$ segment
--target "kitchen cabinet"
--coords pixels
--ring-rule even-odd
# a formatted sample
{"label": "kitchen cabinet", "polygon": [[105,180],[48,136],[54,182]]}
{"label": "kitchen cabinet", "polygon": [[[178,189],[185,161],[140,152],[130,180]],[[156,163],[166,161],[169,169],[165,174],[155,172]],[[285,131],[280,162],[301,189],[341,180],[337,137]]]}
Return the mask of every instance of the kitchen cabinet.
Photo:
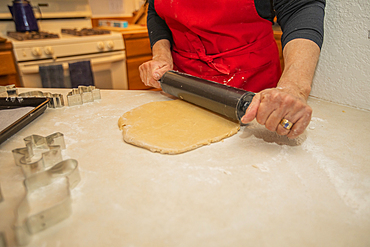
{"label": "kitchen cabinet", "polygon": [[282,45],[281,40],[282,32],[280,27],[275,25],[273,26],[274,38],[278,47],[279,52],[279,56],[281,68],[282,71],[284,68],[284,60],[282,50]]}
{"label": "kitchen cabinet", "polygon": [[125,42],[127,61],[128,85],[129,89],[133,90],[150,89],[150,87],[145,86],[141,81],[139,72],[138,67],[143,63],[150,60],[152,57],[150,43],[147,31],[146,29],[140,32],[131,32],[123,33],[124,42]]}
{"label": "kitchen cabinet", "polygon": [[4,43],[0,43],[0,85],[5,86],[5,85],[14,84],[17,86],[21,86],[16,66],[14,60],[12,49],[12,45],[11,42],[6,42]]}

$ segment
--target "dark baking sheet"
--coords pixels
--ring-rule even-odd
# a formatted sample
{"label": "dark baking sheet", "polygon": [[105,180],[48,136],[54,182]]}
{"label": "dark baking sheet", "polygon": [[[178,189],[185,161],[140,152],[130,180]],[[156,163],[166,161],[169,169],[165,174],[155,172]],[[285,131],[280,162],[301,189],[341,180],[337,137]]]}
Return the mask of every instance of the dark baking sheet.
{"label": "dark baking sheet", "polygon": [[12,109],[24,107],[34,107],[34,108],[15,121],[10,125],[6,128],[0,132],[0,144],[7,140],[9,138],[28,124],[39,116],[46,110],[49,99],[47,98],[30,98],[4,97],[0,97],[0,110],[8,109]]}

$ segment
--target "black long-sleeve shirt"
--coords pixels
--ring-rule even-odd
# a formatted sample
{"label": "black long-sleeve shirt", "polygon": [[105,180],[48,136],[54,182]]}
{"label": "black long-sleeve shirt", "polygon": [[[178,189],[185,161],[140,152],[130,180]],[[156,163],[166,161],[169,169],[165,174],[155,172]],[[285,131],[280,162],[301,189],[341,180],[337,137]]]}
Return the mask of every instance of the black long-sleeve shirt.
{"label": "black long-sleeve shirt", "polygon": [[[312,40],[321,48],[323,41],[324,30],[323,27],[325,0],[254,0],[257,12],[259,16],[272,22],[276,14],[277,17],[277,21],[283,31],[282,40],[283,47],[290,41],[297,38],[302,38]],[[164,20],[157,15],[154,5],[154,0],[149,0],[148,15],[147,23],[150,40],[152,47],[159,39],[167,39],[172,41],[172,35],[170,30]]]}

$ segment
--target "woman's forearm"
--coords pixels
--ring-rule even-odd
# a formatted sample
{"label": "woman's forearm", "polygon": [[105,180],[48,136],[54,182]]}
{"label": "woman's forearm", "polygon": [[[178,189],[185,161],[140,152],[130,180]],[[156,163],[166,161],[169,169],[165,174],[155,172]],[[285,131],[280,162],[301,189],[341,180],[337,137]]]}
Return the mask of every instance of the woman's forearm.
{"label": "woman's forearm", "polygon": [[160,85],[158,81],[166,71],[173,69],[173,61],[171,51],[171,44],[169,40],[165,39],[161,39],[154,44],[152,48],[152,56],[153,54],[152,60],[146,62],[139,66],[140,76],[142,81],[145,85],[155,87],[159,89]]}
{"label": "woman's forearm", "polygon": [[153,45],[152,50],[153,59],[160,57],[170,58],[171,62],[172,61],[171,48],[170,40],[164,39],[158,41]]}
{"label": "woman's forearm", "polygon": [[311,90],[311,86],[315,70],[319,57],[320,53],[320,49],[318,45],[314,42],[306,39],[296,39],[287,43],[285,47],[283,52],[284,60],[284,70],[281,77],[277,87],[279,88],[283,88],[289,91],[294,90],[306,100],[307,100]]}

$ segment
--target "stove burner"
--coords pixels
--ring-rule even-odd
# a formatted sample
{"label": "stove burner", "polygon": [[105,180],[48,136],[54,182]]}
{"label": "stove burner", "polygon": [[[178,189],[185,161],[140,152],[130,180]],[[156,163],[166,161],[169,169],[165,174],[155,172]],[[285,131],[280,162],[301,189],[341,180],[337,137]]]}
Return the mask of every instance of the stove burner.
{"label": "stove burner", "polygon": [[77,36],[88,36],[95,35],[110,34],[110,31],[106,30],[97,29],[93,28],[84,28],[80,30],[74,29],[62,29],[61,32],[63,33],[72,35]]}
{"label": "stove burner", "polygon": [[19,41],[30,40],[50,39],[59,38],[59,36],[58,34],[50,33],[42,31],[36,32],[35,31],[29,32],[9,32],[8,30],[7,35],[10,37]]}

